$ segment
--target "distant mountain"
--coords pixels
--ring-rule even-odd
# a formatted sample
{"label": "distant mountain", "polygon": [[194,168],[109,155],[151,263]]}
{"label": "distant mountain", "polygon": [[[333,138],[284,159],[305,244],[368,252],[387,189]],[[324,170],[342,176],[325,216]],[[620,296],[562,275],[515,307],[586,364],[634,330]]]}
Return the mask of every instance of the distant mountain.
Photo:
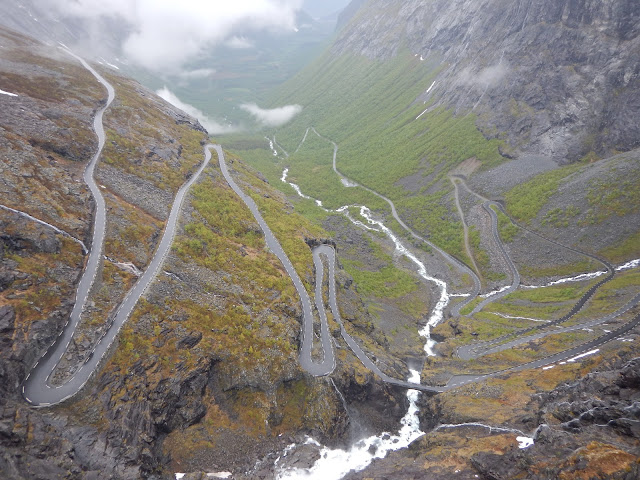
{"label": "distant mountain", "polygon": [[360,11],[357,19],[342,30],[332,50],[336,54],[351,53],[373,59],[389,59],[407,48],[412,54],[440,66],[433,89],[419,98],[452,108],[458,113],[474,112],[482,119],[478,124],[485,133],[501,132],[513,150],[548,155],[561,162],[576,160],[592,151],[601,156],[640,147],[640,111],[640,3],[634,0],[598,2],[575,2],[568,0],[524,0],[505,3],[499,0],[485,0],[476,2],[439,0],[432,1],[416,0],[399,1],[371,0]]}

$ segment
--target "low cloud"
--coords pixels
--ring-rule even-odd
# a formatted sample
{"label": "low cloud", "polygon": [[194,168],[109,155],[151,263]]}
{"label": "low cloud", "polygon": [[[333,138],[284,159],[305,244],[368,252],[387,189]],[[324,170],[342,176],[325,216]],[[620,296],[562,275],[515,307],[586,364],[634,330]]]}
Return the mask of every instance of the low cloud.
{"label": "low cloud", "polygon": [[253,48],[254,44],[250,40],[245,37],[234,36],[225,42],[225,46],[235,49],[246,49]]}
{"label": "low cloud", "polygon": [[498,86],[510,71],[509,66],[502,62],[496,64],[485,68],[477,72],[473,71],[468,67],[459,74],[459,82],[465,85],[473,86],[485,89]]}
{"label": "low cloud", "polygon": [[285,124],[302,111],[302,106],[298,105],[289,105],[272,109],[263,109],[259,107],[254,103],[247,103],[240,106],[243,110],[248,112],[260,123],[265,126],[272,127],[277,127]]}
{"label": "low cloud", "polygon": [[210,77],[216,73],[216,69],[206,68],[199,69],[188,71],[182,71],[178,72],[175,76],[181,79],[186,80],[191,80],[202,79]]}
{"label": "low cloud", "polygon": [[165,86],[165,87],[156,91],[156,94],[172,105],[178,108],[198,120],[203,127],[212,135],[230,133],[237,131],[237,128],[229,125],[224,125],[212,119],[195,107],[182,101],[172,92]]}
{"label": "low cloud", "polygon": [[508,66],[502,63],[501,63],[488,67],[479,72],[476,81],[481,85],[493,87],[499,84],[507,74],[509,70]]}
{"label": "low cloud", "polygon": [[130,27],[126,30],[130,32],[122,41],[123,52],[130,61],[157,72],[174,73],[189,61],[197,58],[216,46],[228,41],[240,45],[242,38],[237,36],[239,31],[248,32],[255,31],[290,32],[296,29],[296,13],[301,7],[302,0],[235,0],[228,2],[200,0],[109,0],[47,0],[62,15],[68,17],[94,18],[106,16],[119,19]]}

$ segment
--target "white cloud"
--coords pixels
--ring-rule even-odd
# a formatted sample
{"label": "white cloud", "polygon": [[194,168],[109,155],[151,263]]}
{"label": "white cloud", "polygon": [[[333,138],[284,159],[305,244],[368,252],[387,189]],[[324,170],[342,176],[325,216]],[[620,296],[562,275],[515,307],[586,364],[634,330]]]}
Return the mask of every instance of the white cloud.
{"label": "white cloud", "polygon": [[485,68],[479,71],[474,71],[469,67],[462,71],[457,80],[464,85],[475,86],[481,88],[497,87],[510,72],[509,66],[501,62]]}
{"label": "white cloud", "polygon": [[302,106],[298,105],[289,105],[272,109],[263,109],[259,107],[254,103],[239,105],[242,109],[248,112],[260,123],[266,126],[273,127],[277,127],[285,124],[291,120],[295,116],[302,111]]}
{"label": "white cloud", "polygon": [[231,133],[238,130],[236,127],[221,124],[212,119],[195,107],[182,101],[172,92],[166,87],[163,88],[156,91],[156,94],[174,106],[180,109],[189,115],[197,119],[204,128],[212,135],[218,134]]}
{"label": "white cloud", "polygon": [[133,22],[137,17],[137,2],[129,0],[110,0],[106,2],[102,0],[51,0],[52,5],[58,9],[64,15],[76,16],[85,18],[94,17],[102,15],[115,16],[120,16]]}
{"label": "white cloud", "polygon": [[238,49],[248,49],[253,47],[254,45],[250,40],[244,37],[233,36],[225,42],[225,45],[231,48]]}
{"label": "white cloud", "polygon": [[175,75],[181,79],[188,80],[204,79],[211,76],[216,73],[216,70],[211,68],[204,68],[200,69],[186,71],[180,71]]}
{"label": "white cloud", "polygon": [[168,73],[175,72],[189,60],[235,36],[237,30],[248,31],[291,31],[295,30],[295,13],[301,6],[301,0],[243,0],[223,1],[201,0],[108,0],[49,0],[62,14],[87,18],[105,15],[121,17],[133,27],[132,32],[123,42],[124,53],[133,62],[156,71]]}
{"label": "white cloud", "polygon": [[477,76],[477,82],[482,85],[491,86],[498,85],[509,72],[509,67],[502,63],[488,67],[479,72]]}

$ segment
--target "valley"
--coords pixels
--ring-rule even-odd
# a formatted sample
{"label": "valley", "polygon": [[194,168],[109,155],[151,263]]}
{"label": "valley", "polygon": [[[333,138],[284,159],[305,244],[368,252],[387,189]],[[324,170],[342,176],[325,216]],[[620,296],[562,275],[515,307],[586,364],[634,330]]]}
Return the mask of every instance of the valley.
{"label": "valley", "polygon": [[635,479],[639,471],[640,217],[637,111],[639,10],[628,1],[608,2],[609,8],[563,2],[545,10],[546,0],[499,7],[499,0],[483,0],[481,8],[468,2],[368,2],[355,1],[344,11],[329,47],[289,80],[283,71],[254,92],[270,113],[285,105],[301,107],[286,123],[212,135],[195,119],[153,94],[156,78],[144,87],[114,67],[77,56],[70,49],[0,27],[0,346],[0,471],[7,479],[332,478],[440,478]]}

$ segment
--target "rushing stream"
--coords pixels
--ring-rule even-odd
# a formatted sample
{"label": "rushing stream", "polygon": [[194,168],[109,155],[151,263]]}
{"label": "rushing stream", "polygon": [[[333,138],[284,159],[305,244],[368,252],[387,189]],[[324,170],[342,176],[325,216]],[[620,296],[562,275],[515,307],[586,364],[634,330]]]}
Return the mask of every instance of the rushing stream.
{"label": "rushing stream", "polygon": [[[366,438],[356,442],[349,450],[321,448],[320,457],[310,469],[280,468],[277,473],[277,478],[282,480],[303,479],[338,480],[352,470],[359,471],[365,468],[376,458],[384,458],[388,452],[404,448],[424,434],[419,427],[417,400],[420,391],[410,389],[406,392],[410,407],[402,419],[400,431],[395,435],[384,433]],[[435,344],[430,335],[430,330],[442,320],[444,310],[450,301],[446,283],[428,275],[425,265],[410,251],[405,247],[397,236],[380,221],[374,219],[370,209],[365,206],[344,206],[337,209],[334,213],[341,213],[355,225],[362,228],[384,233],[392,240],[398,253],[406,257],[416,265],[418,274],[425,280],[435,283],[440,290],[440,297],[427,323],[419,332],[425,339],[424,351],[431,356],[435,355],[432,348]],[[315,201],[316,205],[326,211],[321,201],[305,195],[297,184],[287,181],[288,168],[285,168],[280,181],[287,183],[303,198]],[[412,370],[408,381],[412,383],[420,383],[420,372]],[[351,217],[350,208],[359,209],[359,215],[366,223]],[[321,447],[319,443],[310,437],[306,442]],[[282,454],[286,456],[295,446],[293,445]]]}
{"label": "rushing stream", "polygon": [[[277,469],[276,478],[280,480],[339,480],[352,470],[359,471],[365,468],[376,458],[384,458],[389,452],[404,448],[425,433],[420,430],[417,403],[419,395],[418,390],[407,390],[407,397],[410,404],[407,412],[401,420],[401,428],[396,435],[385,433],[368,437],[357,442],[347,450],[322,447],[320,453],[320,457],[310,469],[289,468],[282,467]],[[420,383],[420,372],[412,370],[408,381],[414,383]],[[282,455],[285,456],[295,449],[295,445],[291,445]],[[307,443],[321,447],[319,443],[308,437]],[[277,467],[280,459],[275,462]]]}
{"label": "rushing stream", "polygon": [[[411,251],[407,249],[396,235],[380,221],[373,218],[373,216],[369,208],[365,206],[346,205],[339,208],[334,211],[336,213],[341,213],[355,225],[366,229],[384,233],[388,237],[392,240],[398,253],[407,258],[417,266],[417,273],[425,280],[435,283],[440,290],[440,297],[427,323],[419,332],[421,336],[425,338],[425,344],[424,349],[428,356],[435,356],[433,349],[435,344],[430,335],[431,328],[435,326],[442,320],[444,311],[450,300],[446,282],[428,275],[425,265]],[[297,194],[303,198],[315,201],[317,205],[327,211],[332,211],[324,208],[321,201],[313,198],[304,194],[298,185],[287,180],[288,168],[285,168],[281,177],[281,181],[288,184],[295,190]],[[359,209],[359,214],[367,223],[356,219],[350,213],[350,208]]]}

